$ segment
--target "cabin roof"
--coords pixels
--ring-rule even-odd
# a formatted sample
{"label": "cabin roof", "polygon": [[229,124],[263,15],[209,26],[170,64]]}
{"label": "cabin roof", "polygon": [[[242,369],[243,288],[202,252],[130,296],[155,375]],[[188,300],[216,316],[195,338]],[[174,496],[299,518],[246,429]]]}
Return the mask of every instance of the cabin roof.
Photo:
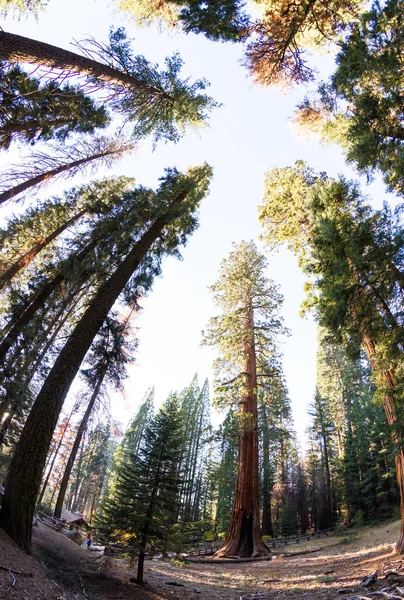
{"label": "cabin roof", "polygon": [[91,527],[87,521],[86,521],[81,513],[76,512],[72,512],[65,509],[62,509],[61,519],[66,521],[68,524],[75,525],[82,525],[88,528],[90,528]]}

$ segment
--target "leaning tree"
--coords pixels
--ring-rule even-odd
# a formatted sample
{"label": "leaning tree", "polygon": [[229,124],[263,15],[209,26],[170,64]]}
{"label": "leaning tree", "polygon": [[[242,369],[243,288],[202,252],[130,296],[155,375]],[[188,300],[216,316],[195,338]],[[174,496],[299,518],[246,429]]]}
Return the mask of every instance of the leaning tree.
{"label": "leaning tree", "polygon": [[227,259],[222,262],[219,279],[212,287],[214,301],[222,311],[220,315],[211,319],[204,334],[204,343],[216,346],[220,352],[215,364],[216,388],[216,400],[219,405],[237,407],[240,436],[237,483],[230,524],[224,543],[216,556],[223,557],[235,555],[242,557],[256,557],[269,555],[270,551],[261,539],[259,509],[258,436],[257,391],[262,380],[266,382],[274,375],[270,359],[277,353],[276,338],[285,331],[279,314],[282,298],[275,284],[264,276],[266,262],[253,243],[241,242]]}
{"label": "leaning tree", "polygon": [[182,61],[178,54],[166,59],[166,70],[161,71],[142,56],[134,56],[124,30],[111,31],[109,46],[90,39],[86,44],[79,46],[82,54],[75,53],[46,43],[6,32],[0,30],[0,61],[33,64],[45,69],[45,74],[64,79],[69,76],[81,76],[85,91],[104,90],[104,98],[113,109],[122,114],[126,122],[134,123],[133,136],[137,138],[153,133],[155,139],[168,139],[177,142],[184,127],[202,125],[208,111],[216,105],[209,96],[201,92],[208,86],[207,82],[202,79],[191,84],[188,79],[181,80],[179,75],[182,65]]}
{"label": "leaning tree", "polygon": [[30,413],[15,450],[6,480],[6,489],[0,514],[0,526],[24,549],[30,552],[31,542],[32,520],[47,454],[64,400],[93,340],[121,293],[134,302],[139,298],[138,278],[146,278],[146,290],[150,287],[154,275],[160,272],[161,261],[165,255],[178,254],[178,248],[196,228],[198,223],[196,213],[200,202],[207,192],[212,169],[206,165],[192,168],[184,175],[173,169],[168,170],[157,192],[143,189],[143,206],[137,207],[143,216],[143,223],[139,223],[130,240],[125,240],[126,253],[110,276],[100,287],[72,332],[49,373]]}

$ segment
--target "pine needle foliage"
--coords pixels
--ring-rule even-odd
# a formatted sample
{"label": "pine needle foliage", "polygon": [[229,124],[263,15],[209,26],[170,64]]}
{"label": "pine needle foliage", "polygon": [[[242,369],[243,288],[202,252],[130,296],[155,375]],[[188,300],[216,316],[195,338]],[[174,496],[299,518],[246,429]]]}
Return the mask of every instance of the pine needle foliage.
{"label": "pine needle foliage", "polygon": [[0,63],[0,148],[7,149],[15,141],[32,144],[53,139],[63,141],[72,133],[93,133],[96,128],[105,128],[110,120],[109,114],[104,106],[97,107],[95,101],[81,91],[79,87],[66,84],[61,87],[56,83],[51,81],[41,84],[41,80],[28,75],[17,65],[9,66],[5,63]]}
{"label": "pine needle foliage", "polygon": [[178,470],[182,445],[183,425],[179,403],[176,396],[170,396],[146,429],[141,447],[138,455],[131,455],[128,462],[119,467],[113,496],[106,500],[104,508],[104,523],[114,539],[123,541],[132,555],[138,554],[138,562],[137,583],[143,583],[143,565],[146,548],[163,551],[167,551],[170,528],[174,525],[177,497],[181,481]]}

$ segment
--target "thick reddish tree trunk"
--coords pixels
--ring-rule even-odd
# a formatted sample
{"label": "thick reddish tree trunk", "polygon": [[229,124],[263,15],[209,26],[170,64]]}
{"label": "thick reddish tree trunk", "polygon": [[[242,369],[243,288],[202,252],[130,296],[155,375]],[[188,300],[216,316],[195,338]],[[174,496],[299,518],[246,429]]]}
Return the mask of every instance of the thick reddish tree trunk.
{"label": "thick reddish tree trunk", "polygon": [[224,557],[237,556],[241,558],[248,557],[260,557],[269,555],[270,551],[261,538],[259,514],[259,489],[258,456],[257,407],[257,381],[253,310],[251,301],[249,301],[245,327],[248,334],[248,338],[244,345],[245,369],[247,379],[245,396],[241,400],[241,412],[243,419],[244,432],[239,447],[239,458],[237,483],[230,525],[223,545],[215,555],[219,558]]}
{"label": "thick reddish tree trunk", "polygon": [[388,424],[392,426],[391,434],[394,443],[398,448],[395,460],[397,482],[400,493],[400,510],[401,526],[400,535],[396,545],[396,550],[398,554],[404,554],[404,461],[403,436],[397,425],[398,421],[396,407],[396,400],[394,396],[395,380],[394,372],[391,370],[381,371],[377,368],[375,354],[376,356],[376,346],[372,339],[368,336],[366,332],[362,332],[362,343],[373,370],[380,380],[383,386],[392,390],[391,394],[386,393],[383,398],[383,404]]}

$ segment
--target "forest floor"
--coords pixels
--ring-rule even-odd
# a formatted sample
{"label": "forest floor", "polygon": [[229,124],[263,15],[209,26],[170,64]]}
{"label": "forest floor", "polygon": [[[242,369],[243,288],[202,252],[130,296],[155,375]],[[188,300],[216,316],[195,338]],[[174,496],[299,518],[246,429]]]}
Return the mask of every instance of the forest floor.
{"label": "forest floor", "polygon": [[[392,549],[399,532],[399,521],[371,528],[366,527],[358,531],[349,530],[341,536],[333,535],[303,544],[286,547],[283,556],[277,548],[273,560],[260,562],[204,564],[188,563],[183,565],[177,561],[147,561],[145,569],[146,586],[142,588],[130,581],[137,573],[121,559],[110,559],[97,552],[80,547],[63,535],[41,524],[34,528],[33,556],[25,555],[0,529],[0,600],[17,600],[268,600],[295,600],[302,598],[317,600],[328,600],[353,596],[367,597],[368,593],[359,587],[362,579],[377,570],[377,579],[368,592],[386,589],[404,596],[404,558],[393,554]],[[313,550],[319,548],[319,552],[293,555],[297,551]],[[403,574],[402,578],[386,574],[393,571]]]}

